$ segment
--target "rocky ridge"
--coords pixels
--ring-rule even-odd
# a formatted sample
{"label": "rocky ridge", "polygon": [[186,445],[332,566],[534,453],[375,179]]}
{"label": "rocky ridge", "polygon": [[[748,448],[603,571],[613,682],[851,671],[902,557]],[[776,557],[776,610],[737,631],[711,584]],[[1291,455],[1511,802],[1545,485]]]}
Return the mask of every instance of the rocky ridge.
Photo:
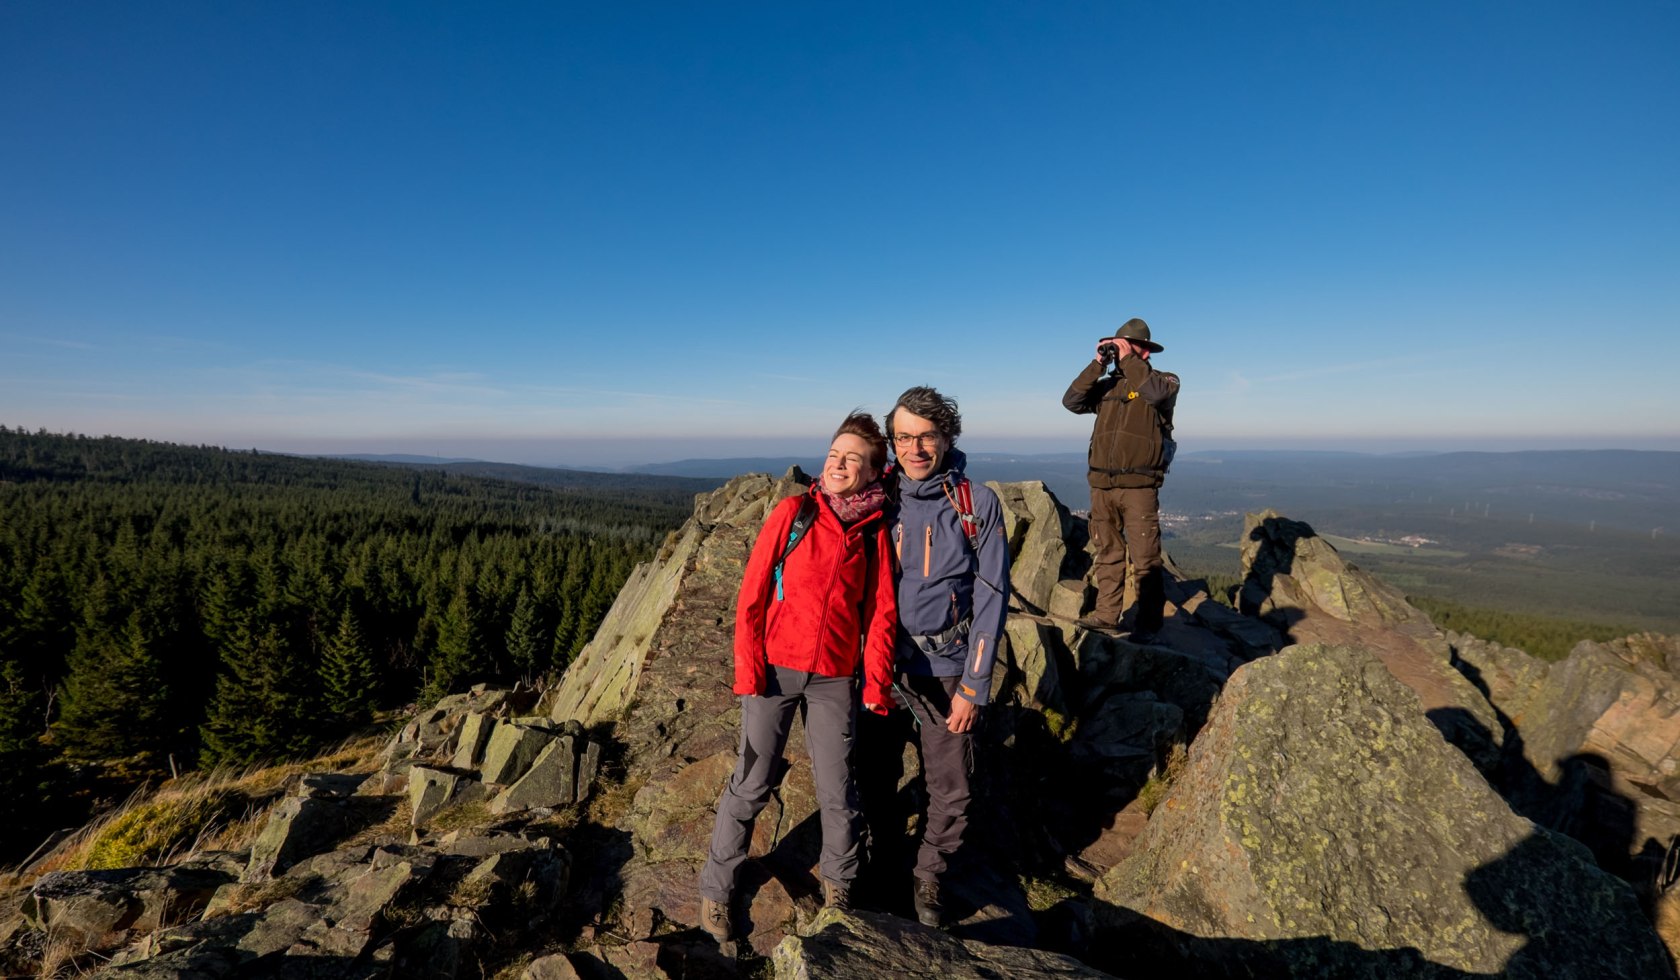
{"label": "rocky ridge", "polygon": [[[981,742],[973,841],[950,882],[958,921],[943,933],[875,912],[818,914],[814,793],[797,726],[780,791],[761,817],[743,884],[742,948],[721,950],[698,933],[695,885],[719,791],[734,759],[738,705],[729,691],[734,592],[753,538],[773,502],[805,484],[797,470],[781,478],[747,476],[697,500],[694,517],[631,577],[591,644],[534,712],[528,691],[457,695],[415,718],[392,742],[379,773],[303,779],[247,853],[201,854],[169,868],[46,875],[0,924],[0,953],[38,968],[47,944],[81,941],[117,951],[103,972],[147,976],[462,976],[497,967],[507,977],[880,976],[882,968],[942,977],[1150,975],[1505,976],[1672,976],[1672,963],[1647,919],[1673,907],[1659,866],[1676,821],[1677,639],[1651,636],[1583,646],[1557,665],[1438,629],[1393,590],[1348,564],[1308,526],[1268,512],[1249,519],[1239,613],[1174,575],[1166,630],[1148,647],[1072,627],[1089,602],[1085,526],[1039,484],[1001,485],[1016,595]],[[919,792],[912,756],[904,792]]]}

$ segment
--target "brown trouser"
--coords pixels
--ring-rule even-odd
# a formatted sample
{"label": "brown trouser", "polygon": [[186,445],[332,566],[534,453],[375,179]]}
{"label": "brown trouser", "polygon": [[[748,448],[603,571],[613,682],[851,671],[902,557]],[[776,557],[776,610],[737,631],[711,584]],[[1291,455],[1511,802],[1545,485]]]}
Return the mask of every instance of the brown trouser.
{"label": "brown trouser", "polygon": [[1160,629],[1163,621],[1164,601],[1159,522],[1159,488],[1092,489],[1091,493],[1090,532],[1095,549],[1094,566],[1097,595],[1093,617],[1110,622],[1117,622],[1123,612],[1128,559],[1137,577],[1137,605],[1133,629],[1152,632]]}

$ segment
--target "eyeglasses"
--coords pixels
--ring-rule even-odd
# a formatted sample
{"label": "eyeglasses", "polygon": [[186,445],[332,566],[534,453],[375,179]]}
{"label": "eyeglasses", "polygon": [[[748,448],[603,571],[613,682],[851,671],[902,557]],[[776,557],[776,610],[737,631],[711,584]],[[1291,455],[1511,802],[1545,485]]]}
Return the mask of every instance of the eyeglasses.
{"label": "eyeglasses", "polygon": [[895,447],[902,449],[909,448],[913,443],[921,448],[931,448],[936,447],[941,435],[937,430],[919,434],[895,433],[893,439]]}

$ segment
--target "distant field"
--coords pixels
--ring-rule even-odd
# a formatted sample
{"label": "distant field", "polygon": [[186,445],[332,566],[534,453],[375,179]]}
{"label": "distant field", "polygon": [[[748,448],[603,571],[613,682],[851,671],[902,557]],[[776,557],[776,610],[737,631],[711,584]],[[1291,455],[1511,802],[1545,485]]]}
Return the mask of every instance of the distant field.
{"label": "distant field", "polygon": [[[1365,544],[1348,535],[1362,530],[1337,525],[1350,515],[1289,514],[1310,524],[1348,560],[1408,594],[1433,597],[1470,606],[1521,614],[1558,617],[1626,629],[1680,633],[1680,560],[1674,547],[1641,535],[1600,531],[1587,543],[1561,536],[1548,546],[1526,546],[1512,540],[1511,527],[1477,526],[1457,531],[1447,547],[1427,548]],[[1180,567],[1194,575],[1240,576],[1240,522],[1234,519],[1223,526],[1200,527],[1193,536],[1169,536],[1163,545]],[[1439,532],[1426,535],[1441,540]]]}
{"label": "distant field", "polygon": [[1331,543],[1339,552],[1366,555],[1393,556],[1399,558],[1424,558],[1457,559],[1466,557],[1466,553],[1433,547],[1423,546],[1415,547],[1390,543],[1363,541],[1335,535],[1323,534],[1323,538]]}

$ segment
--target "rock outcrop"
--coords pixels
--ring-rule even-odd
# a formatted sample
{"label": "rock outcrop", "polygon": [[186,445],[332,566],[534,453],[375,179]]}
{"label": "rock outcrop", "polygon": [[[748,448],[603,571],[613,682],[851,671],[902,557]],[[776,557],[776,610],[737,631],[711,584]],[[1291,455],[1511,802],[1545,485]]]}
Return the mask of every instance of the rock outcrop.
{"label": "rock outcrop", "polygon": [[1673,670],[1680,661],[1680,637],[1640,634],[1609,643],[1580,642],[1563,661],[1547,664],[1519,652],[1455,634],[1449,637],[1461,670],[1488,691],[1509,745],[1497,783],[1521,813],[1587,843],[1603,866],[1642,884],[1655,874],[1664,849],[1680,835],[1680,679]]}
{"label": "rock outcrop", "polygon": [[[1558,665],[1437,629],[1396,592],[1346,562],[1308,526],[1267,512],[1248,521],[1241,613],[1169,568],[1167,626],[1148,646],[1075,627],[1092,600],[1086,526],[1038,483],[998,485],[1012,558],[1011,616],[979,737],[970,842],[946,882],[951,928],[934,932],[897,916],[819,910],[815,795],[797,723],[778,791],[760,818],[741,886],[741,948],[721,948],[699,933],[696,879],[738,740],[738,699],[731,694],[734,602],[746,558],[771,505],[807,483],[796,469],[781,478],[746,476],[697,499],[694,515],[626,585],[592,641],[552,691],[474,689],[415,714],[390,743],[375,773],[305,776],[270,812],[264,833],[248,851],[201,855],[171,868],[47,875],[0,925],[0,969],[42,962],[49,939],[73,939],[111,955],[106,973],[136,976],[459,976],[592,977],[1103,976],[1473,976],[1666,976],[1671,967],[1628,887],[1599,868],[1640,879],[1629,849],[1655,850],[1680,830],[1676,777],[1678,640],[1651,636],[1583,646]],[[1680,922],[1680,901],[1646,890],[1653,915]],[[913,754],[901,792],[921,792]],[[885,895],[881,907],[905,913],[908,895]]]}
{"label": "rock outcrop", "polygon": [[1485,775],[1493,773],[1500,763],[1502,734],[1497,713],[1474,684],[1453,666],[1451,653],[1442,633],[1395,589],[1347,562],[1306,524],[1268,512],[1247,515],[1242,545],[1245,580],[1238,598],[1241,609],[1278,629],[1289,643],[1315,643],[1356,646],[1377,654],[1394,676],[1412,689],[1443,735],[1472,759]]}
{"label": "rock outcrop", "polygon": [[1069,956],[1033,949],[965,941],[898,917],[861,912],[848,914],[830,910],[819,915],[807,936],[789,936],[774,950],[773,959],[776,980],[876,980],[883,977],[939,977],[943,980],[990,980],[1005,977],[1015,980],[1050,980],[1054,978],[1093,980],[1111,977]]}
{"label": "rock outcrop", "polygon": [[1192,749],[1189,765],[1136,844],[1139,851],[1101,878],[1094,895],[1113,905],[1106,948],[1139,950],[1158,968],[1177,963],[1199,975],[1329,977],[1490,974],[1557,977],[1664,976],[1671,967],[1626,884],[1597,868],[1583,848],[1516,815],[1425,719],[1419,701],[1372,654],[1344,647],[1305,646],[1247,665],[1230,678],[1214,715]]}

